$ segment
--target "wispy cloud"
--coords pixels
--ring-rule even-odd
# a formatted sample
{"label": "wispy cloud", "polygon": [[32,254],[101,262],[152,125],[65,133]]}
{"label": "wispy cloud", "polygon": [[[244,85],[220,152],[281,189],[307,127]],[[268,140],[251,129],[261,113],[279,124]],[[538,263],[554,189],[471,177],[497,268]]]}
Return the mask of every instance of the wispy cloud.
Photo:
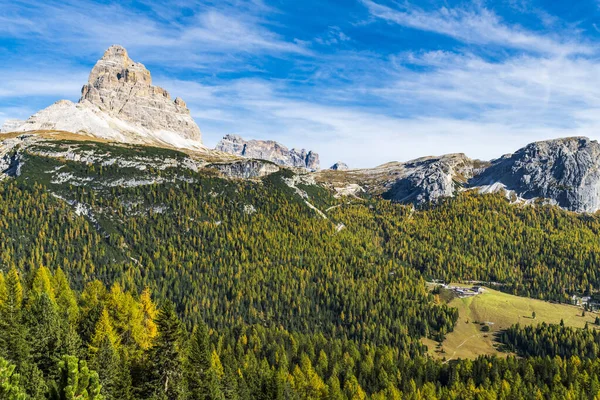
{"label": "wispy cloud", "polygon": [[479,6],[475,10],[459,8],[443,8],[433,11],[425,11],[410,4],[394,9],[370,0],[362,0],[372,16],[403,26],[420,30],[438,33],[470,44],[490,44],[537,52],[563,55],[578,54],[590,54],[594,52],[592,46],[568,40],[564,40],[547,33],[540,34],[515,25],[509,25],[503,22],[494,12]]}
{"label": "wispy cloud", "polygon": [[[99,3],[92,0],[34,2],[30,0],[18,0],[14,2],[0,0],[0,5],[3,9],[0,20],[4,22],[0,37],[10,37],[25,40],[39,40],[39,47],[48,49],[57,44],[70,43],[69,51],[84,54],[96,53],[112,44],[122,44],[130,49],[144,51],[150,60],[168,60],[172,63],[188,67],[208,64],[213,66],[233,60],[232,52],[239,57],[245,52],[254,57],[267,55],[277,56],[309,54],[309,50],[291,38],[286,39],[268,29],[266,22],[236,2],[223,2],[218,5],[205,4],[190,9],[187,3],[169,2],[169,12],[160,7],[154,11],[161,13],[159,18],[115,2]],[[246,2],[246,8],[253,7],[257,10],[268,10],[261,2]]]}
{"label": "wispy cloud", "polygon": [[[144,11],[109,1],[71,0],[38,2],[32,0],[0,1],[0,40],[4,37],[25,44],[16,57],[7,52],[0,67],[0,119],[24,116],[61,98],[77,99],[90,67],[110,43],[125,44],[133,58],[152,67],[154,83],[185,99],[201,128],[207,145],[213,145],[226,133],[238,133],[247,137],[279,140],[289,146],[310,148],[320,152],[324,166],[341,159],[358,168],[391,161],[461,151],[478,158],[492,158],[513,150],[531,141],[570,135],[586,135],[600,140],[600,66],[593,42],[549,15],[545,18],[554,28],[549,30],[544,22],[536,29],[507,22],[512,20],[478,4],[426,10],[404,2],[393,7],[382,5],[382,0],[362,0],[354,19],[348,15],[349,22],[328,20],[309,34],[283,26],[285,13],[260,0],[203,0],[196,2],[177,0],[168,4],[144,0]],[[460,43],[440,51],[426,43],[400,51],[397,46],[383,46],[373,24],[354,24],[367,18],[390,23],[385,29],[398,38],[407,33],[406,27],[452,37]],[[514,6],[521,10],[530,6],[520,1]]]}
{"label": "wispy cloud", "polygon": [[[583,135],[600,139],[600,97],[594,90],[600,83],[600,67],[585,59],[574,60],[540,59],[523,57],[499,63],[490,63],[474,56],[425,54],[410,57],[411,61],[429,65],[433,70],[421,75],[406,69],[380,86],[345,88],[346,96],[356,98],[355,104],[334,104],[324,92],[322,99],[313,101],[292,96],[293,90],[284,82],[272,82],[261,80],[242,80],[214,86],[207,86],[181,81],[164,80],[165,86],[174,88],[185,97],[203,129],[205,140],[212,146],[224,133],[237,133],[254,138],[272,138],[292,146],[313,148],[321,153],[324,164],[332,163],[339,158],[356,167],[366,167],[392,160],[406,160],[424,155],[437,155],[452,152],[463,152],[472,157],[487,159],[498,157],[532,141],[575,135]],[[365,96],[378,97],[385,107],[373,108],[359,101]]]}

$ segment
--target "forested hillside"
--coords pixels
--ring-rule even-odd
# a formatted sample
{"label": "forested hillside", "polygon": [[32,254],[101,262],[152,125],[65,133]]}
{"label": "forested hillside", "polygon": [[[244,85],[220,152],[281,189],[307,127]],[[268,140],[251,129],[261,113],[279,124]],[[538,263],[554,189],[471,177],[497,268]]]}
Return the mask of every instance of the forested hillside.
{"label": "forested hillside", "polygon": [[[213,171],[184,169],[175,164],[162,168],[115,162],[110,158],[183,160],[183,155],[170,150],[102,144],[46,143],[22,152],[19,174],[0,182],[0,300],[2,328],[0,344],[0,390],[13,386],[35,399],[68,387],[72,368],[86,378],[89,398],[291,399],[430,398],[493,398],[491,393],[562,398],[568,395],[593,397],[598,391],[598,360],[566,358],[577,353],[559,353],[560,358],[501,359],[492,358],[446,363],[427,358],[420,337],[440,340],[453,329],[459,315],[426,288],[429,279],[494,281],[505,291],[533,297],[565,301],[574,293],[589,293],[599,286],[595,265],[600,254],[599,217],[569,213],[556,208],[512,205],[502,196],[464,193],[422,210],[376,198],[336,198],[327,188],[297,179],[286,169],[258,180],[225,179]],[[54,155],[62,145],[78,148],[78,159]],[[75,398],[61,392],[56,398]],[[89,154],[102,154],[101,162]]]}

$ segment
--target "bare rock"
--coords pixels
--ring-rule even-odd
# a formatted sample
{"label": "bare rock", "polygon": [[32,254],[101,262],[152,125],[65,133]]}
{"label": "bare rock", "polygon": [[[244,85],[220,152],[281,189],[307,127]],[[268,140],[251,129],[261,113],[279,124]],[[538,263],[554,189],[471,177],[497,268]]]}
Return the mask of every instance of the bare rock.
{"label": "bare rock", "polygon": [[450,154],[437,157],[425,157],[406,162],[392,162],[373,168],[367,169],[337,170],[339,171],[325,170],[316,174],[317,181],[331,187],[341,196],[353,196],[361,190],[393,201],[418,205],[437,201],[442,198],[454,196],[473,176],[480,172],[482,164],[480,161],[470,159],[463,154]]}
{"label": "bare rock", "polygon": [[462,154],[450,154],[439,157],[426,157],[403,163],[393,183],[387,184],[388,188],[383,194],[383,198],[405,203],[422,204],[428,202],[436,201],[441,198],[453,196],[463,183],[473,176],[475,170],[474,161]]}
{"label": "bare rock", "polygon": [[600,144],[585,137],[573,137],[532,143],[514,153],[493,161],[491,166],[471,181],[471,186],[480,187],[499,187],[512,191],[518,196],[526,200],[537,199],[545,199],[568,210],[579,212],[595,212],[600,209]]}
{"label": "bare rock", "polygon": [[123,47],[114,45],[110,47],[92,69],[87,84],[83,86],[80,103],[90,102],[110,115],[130,123],[141,126],[152,131],[158,131],[162,130],[176,132],[185,139],[201,141],[201,134],[198,127],[191,117],[185,103],[181,98],[177,98],[173,101],[167,91],[161,87],[153,86],[150,72],[141,63],[137,63],[130,59],[127,52]]}
{"label": "bare rock", "polygon": [[223,176],[228,178],[245,179],[255,179],[270,175],[279,171],[279,167],[272,163],[259,160],[241,160],[239,161],[224,163],[217,163],[208,165],[207,168],[216,170]]}
{"label": "bare rock", "polygon": [[248,158],[261,159],[267,160],[283,166],[305,168],[311,170],[319,170],[319,155],[313,152],[303,149],[299,151],[295,149],[289,149],[280,143],[273,141],[251,140],[247,141],[237,135],[227,135],[216,145],[216,150]]}
{"label": "bare rock", "polygon": [[137,63],[130,59],[125,49],[120,46],[111,46],[90,72],[88,83],[83,86],[81,99],[77,105],[64,99],[35,114],[14,130],[17,131],[48,130],[63,130],[129,143],[168,145],[183,148],[203,148],[201,141],[201,134],[183,100],[179,98],[172,100],[168,92],[162,88],[153,85],[150,73],[141,63]]}
{"label": "bare rock", "polygon": [[329,168],[332,170],[339,171],[345,171],[349,170],[349,168],[347,164],[340,161],[337,162]]}

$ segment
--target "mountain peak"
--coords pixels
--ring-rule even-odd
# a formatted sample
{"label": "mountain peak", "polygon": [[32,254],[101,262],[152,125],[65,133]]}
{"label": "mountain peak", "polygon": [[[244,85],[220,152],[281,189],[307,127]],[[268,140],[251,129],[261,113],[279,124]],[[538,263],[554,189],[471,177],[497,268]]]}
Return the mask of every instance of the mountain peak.
{"label": "mountain peak", "polygon": [[170,131],[179,133],[184,139],[201,142],[201,134],[198,127],[191,118],[185,103],[181,98],[176,98],[174,102],[166,90],[157,86],[153,86],[150,72],[143,64],[133,61],[122,46],[112,45],[104,54],[91,71],[87,84],[83,86],[80,104],[91,103],[112,116],[154,131]]}
{"label": "mountain peak", "polygon": [[202,148],[201,131],[191,116],[185,102],[179,97],[173,100],[165,89],[152,85],[151,73],[143,64],[133,61],[124,46],[114,45],[107,49],[92,69],[87,83],[83,86],[78,104],[58,102],[32,116],[15,130],[20,131],[47,130],[62,130],[81,133],[116,141],[132,143],[163,144],[184,148]]}
{"label": "mountain peak", "polygon": [[600,209],[600,146],[597,142],[586,137],[570,137],[536,142],[525,146],[514,153],[493,161],[491,166],[473,180],[472,185],[479,186],[489,186],[500,183],[507,189],[513,191],[518,195],[526,200],[541,199],[548,199],[566,209],[579,212],[595,212]]}
{"label": "mountain peak", "polygon": [[117,45],[113,45],[106,50],[101,59],[97,61],[89,76],[88,83],[82,90],[82,101],[86,95],[85,91],[91,87],[107,87],[116,85],[119,83],[125,83],[134,84],[138,82],[148,85],[152,84],[151,74],[143,64],[133,61],[129,56],[127,51],[124,47]]}

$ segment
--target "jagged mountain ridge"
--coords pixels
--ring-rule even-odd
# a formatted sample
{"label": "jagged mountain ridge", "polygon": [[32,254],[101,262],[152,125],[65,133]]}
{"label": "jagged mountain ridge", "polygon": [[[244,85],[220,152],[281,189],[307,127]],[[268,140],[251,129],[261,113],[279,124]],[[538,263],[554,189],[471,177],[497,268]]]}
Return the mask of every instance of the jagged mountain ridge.
{"label": "jagged mountain ridge", "polygon": [[556,205],[571,211],[592,213],[600,210],[600,145],[595,141],[582,137],[572,137],[532,143],[514,153],[489,162],[471,159],[462,154],[453,154],[436,157],[425,157],[403,163],[389,163],[375,168],[349,171],[322,171],[318,180],[330,185],[340,193],[352,192],[358,185],[370,192],[394,201],[419,205],[452,196],[460,190],[476,190],[481,193],[504,191],[509,198],[529,203],[537,200]]}
{"label": "jagged mountain ridge", "polygon": [[320,168],[319,155],[311,151],[291,149],[277,142],[270,140],[245,140],[238,135],[225,135],[216,146],[216,150],[242,157],[269,160],[279,165],[291,167],[305,168],[311,170],[317,170]]}
{"label": "jagged mountain ridge", "polygon": [[151,75],[144,65],[133,61],[123,47],[115,45],[110,47],[92,69],[87,83],[82,87],[82,96],[77,104],[67,100],[61,100],[31,116],[28,120],[22,122],[11,120],[2,128],[2,132],[12,131],[17,132],[44,130],[59,130],[83,134],[128,143],[163,145],[181,148],[203,149],[201,132],[191,116],[184,101],[179,98],[172,100],[168,92],[162,88],[152,85]]}
{"label": "jagged mountain ridge", "polygon": [[[367,169],[307,171],[306,167],[298,168],[269,160],[262,154],[252,157],[239,157],[218,151],[192,152],[182,157],[181,161],[174,164],[172,159],[155,158],[149,166],[157,170],[164,164],[171,168],[190,169],[194,171],[204,171],[232,179],[251,179],[260,178],[291,167],[289,172],[298,176],[306,176],[312,184],[326,187],[339,196],[361,196],[365,194],[379,196],[392,201],[410,204],[421,205],[452,196],[462,190],[473,190],[483,194],[502,191],[511,201],[527,203],[539,202],[557,205],[564,209],[577,212],[592,213],[600,210],[600,144],[587,138],[576,137],[532,143],[514,153],[489,162],[473,160],[462,154],[451,154],[438,157],[424,157],[406,162],[391,162],[375,168]],[[18,174],[26,160],[22,155],[28,152],[35,154],[35,144],[41,142],[46,143],[59,142],[64,133],[42,132],[36,134],[0,136],[0,172],[4,175]],[[92,164],[99,162],[113,163],[118,161],[104,159],[92,152],[86,155],[71,153],[67,149],[60,152],[43,153],[44,156]],[[68,140],[98,140],[72,134]],[[120,160],[121,165],[132,165],[140,160]],[[152,183],[157,180],[149,176],[145,183]]]}
{"label": "jagged mountain ridge", "polygon": [[[367,193],[398,202],[419,205],[449,197],[462,190],[476,190],[481,193],[503,191],[511,201],[540,202],[557,205],[569,211],[592,213],[600,210],[600,144],[582,136],[531,143],[514,153],[489,162],[469,159],[465,154],[450,154],[437,157],[424,157],[405,162],[393,162],[371,169],[349,169],[343,162],[336,163],[330,170],[319,171],[319,155],[313,151],[290,149],[272,140],[245,140],[237,135],[227,135],[216,145],[216,152],[202,146],[202,136],[184,101],[177,97],[173,101],[167,91],[152,84],[151,74],[144,65],[133,61],[123,47],[114,45],[110,47],[92,69],[88,81],[84,86],[78,104],[63,99],[35,114],[26,121],[8,120],[0,131],[26,132],[63,131],[117,142],[186,149],[201,152],[206,164],[214,163],[212,170],[230,178],[253,179],[272,174],[283,168],[292,168],[296,174],[313,173],[316,181],[330,188],[340,196]],[[17,146],[5,141],[0,144],[0,173],[18,173],[20,166],[19,152],[30,141],[16,141]]]}

